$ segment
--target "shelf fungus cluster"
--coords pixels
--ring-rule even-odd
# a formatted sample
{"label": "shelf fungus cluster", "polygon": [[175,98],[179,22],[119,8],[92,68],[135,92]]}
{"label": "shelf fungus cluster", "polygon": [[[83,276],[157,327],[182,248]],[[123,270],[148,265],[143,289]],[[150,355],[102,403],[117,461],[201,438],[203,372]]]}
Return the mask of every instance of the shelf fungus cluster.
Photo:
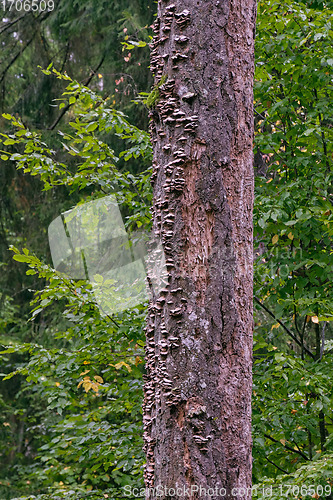
{"label": "shelf fungus cluster", "polygon": [[[251,212],[251,192],[245,204],[247,194],[233,162],[237,155],[242,156],[242,168],[252,173],[251,157],[252,143],[245,143],[252,133],[252,119],[247,120],[245,111],[237,115],[234,104],[238,98],[239,106],[253,105],[252,92],[244,97],[238,87],[252,74],[253,66],[247,68],[241,64],[242,51],[228,53],[225,39],[239,40],[249,32],[244,28],[232,36],[228,33],[237,22],[227,25],[228,17],[236,16],[229,1],[213,2],[182,0],[158,0],[158,10],[151,47],[151,69],[154,75],[154,90],[149,104],[150,130],[153,147],[153,170],[151,180],[154,194],[153,209],[153,235],[160,242],[165,261],[162,285],[149,301],[146,329],[146,362],[144,412],[144,438],[146,457],[145,482],[147,489],[163,484],[167,486],[201,484],[201,480],[214,481],[217,486],[237,481],[238,454],[234,460],[234,445],[246,461],[242,440],[249,428],[243,425],[249,408],[239,406],[236,421],[224,420],[221,410],[227,415],[233,402],[229,396],[236,388],[248,405],[249,371],[246,364],[233,370],[235,360],[244,359],[251,349],[245,344],[252,321],[250,307],[238,309],[236,290],[250,281],[248,276],[234,284],[237,277],[236,258],[231,263],[230,255],[234,255],[234,246],[246,245],[233,218],[241,212],[233,193],[244,193],[244,205]],[[221,435],[228,437],[229,456],[221,444]],[[252,250],[251,235],[246,234],[249,256]],[[240,124],[238,137],[232,132],[239,117]],[[244,0],[241,19],[249,13]],[[244,214],[251,227],[251,215]]]}
{"label": "shelf fungus cluster", "polygon": [[[162,249],[164,274],[159,288],[150,298],[146,327],[146,362],[144,411],[144,439],[146,455],[145,482],[147,488],[201,485],[206,488],[217,485],[225,488],[230,499],[232,489],[250,485],[251,476],[250,417],[251,390],[252,282],[252,242],[253,171],[252,158],[253,114],[253,37],[255,22],[255,0],[224,1],[158,0],[158,10],[151,47],[151,69],[154,75],[154,88],[148,100],[151,138],[153,146],[153,234]],[[167,500],[171,497],[164,494],[160,499]]]}
{"label": "shelf fungus cluster", "polygon": [[[147,461],[145,477],[147,487],[153,487],[155,466],[154,450],[158,439],[155,427],[159,412],[170,411],[182,404],[182,392],[173,369],[173,359],[181,348],[180,332],[184,323],[187,299],[184,294],[178,269],[177,253],[174,249],[177,245],[177,224],[181,224],[181,214],[179,200],[184,190],[187,172],[191,169],[191,152],[198,128],[199,116],[193,112],[196,95],[194,89],[188,89],[180,95],[178,77],[181,65],[187,64],[190,54],[190,36],[185,33],[191,21],[191,13],[186,9],[178,11],[174,3],[159,1],[159,13],[154,26],[155,35],[151,45],[151,67],[159,95],[154,107],[150,112],[150,129],[154,150],[153,171],[151,181],[154,188],[154,234],[162,243],[165,256],[165,264],[167,275],[164,288],[150,301],[146,331],[146,364],[144,414],[144,436]],[[203,449],[203,436],[199,445]]]}

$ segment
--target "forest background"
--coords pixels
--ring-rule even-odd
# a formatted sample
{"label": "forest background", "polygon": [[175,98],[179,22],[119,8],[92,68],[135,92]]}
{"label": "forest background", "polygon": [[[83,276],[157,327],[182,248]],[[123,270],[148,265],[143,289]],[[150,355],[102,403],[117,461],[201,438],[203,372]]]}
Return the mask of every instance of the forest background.
{"label": "forest background", "polygon": [[[151,147],[147,133],[148,117],[158,91],[150,92],[152,80],[149,70],[149,45],[156,4],[149,0],[106,0],[54,1],[54,9],[45,12],[3,11],[0,27],[0,134],[1,161],[0,176],[0,339],[2,343],[0,397],[0,499],[124,498],[124,485],[143,487],[142,416],[142,376],[144,372],[144,329],[146,303],[109,318],[101,315],[88,281],[70,279],[53,269],[47,234],[48,226],[58,215],[75,206],[113,194],[119,203],[127,230],[150,229],[152,193],[150,183]],[[257,497],[262,497],[262,487],[272,487],[270,498],[280,499],[284,493],[295,498],[333,498],[333,365],[333,291],[332,278],[333,196],[332,189],[333,135],[332,87],[333,77],[333,2],[320,0],[287,1],[261,0],[258,5],[255,88],[255,168],[256,179],[255,220],[255,327],[253,409],[253,484],[258,487]]]}

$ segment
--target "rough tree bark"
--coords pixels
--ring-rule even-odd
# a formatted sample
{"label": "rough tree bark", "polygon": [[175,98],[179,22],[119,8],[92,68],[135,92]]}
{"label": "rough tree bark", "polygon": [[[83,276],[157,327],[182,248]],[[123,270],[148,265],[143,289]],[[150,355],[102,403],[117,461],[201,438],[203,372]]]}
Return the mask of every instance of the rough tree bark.
{"label": "rough tree bark", "polygon": [[[159,488],[157,498],[171,498],[175,488],[194,499],[204,497],[204,490],[210,488],[211,498],[251,499],[251,494],[237,489],[251,487],[251,425],[252,294],[253,110],[254,34],[255,30],[256,1],[250,0],[159,0],[151,56],[151,67],[155,77],[155,94],[159,94],[150,113],[154,158],[152,182],[154,190],[153,225],[155,234],[161,239],[167,260],[168,283],[158,296],[150,301],[146,331],[147,335],[144,416],[147,463],[145,474],[146,488]],[[151,490],[146,497],[156,498]]]}

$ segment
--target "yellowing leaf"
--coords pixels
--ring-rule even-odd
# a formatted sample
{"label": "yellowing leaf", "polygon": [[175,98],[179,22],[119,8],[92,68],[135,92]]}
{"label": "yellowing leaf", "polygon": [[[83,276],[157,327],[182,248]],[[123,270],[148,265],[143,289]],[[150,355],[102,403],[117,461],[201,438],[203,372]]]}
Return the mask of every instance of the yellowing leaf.
{"label": "yellowing leaf", "polygon": [[60,385],[60,383],[59,382],[55,382],[55,384],[58,388]]}
{"label": "yellowing leaf", "polygon": [[90,370],[89,369],[85,371],[81,373],[80,372],[80,376],[86,375]]}
{"label": "yellowing leaf", "polygon": [[294,239],[294,234],[293,236],[292,232],[289,232],[288,237],[291,241],[292,240]]}
{"label": "yellowing leaf", "polygon": [[271,330],[279,328],[280,324],[279,326],[279,323],[274,324],[271,328]]}
{"label": "yellowing leaf", "polygon": [[114,365],[114,366],[117,370],[124,366],[127,368],[128,372],[131,372],[132,370],[132,369],[128,364],[123,361],[122,361]]}
{"label": "yellowing leaf", "polygon": [[86,392],[87,392],[92,388],[94,384],[90,381],[83,381],[83,386]]}
{"label": "yellowing leaf", "polygon": [[[91,389],[95,392],[97,393],[99,391],[99,387],[102,382],[103,384],[103,380],[101,376],[95,375],[94,377],[96,381],[96,382],[91,380],[89,376],[85,376],[79,383],[77,387],[79,388],[82,385],[85,391],[87,392]],[[82,373],[84,374],[89,372],[89,370],[86,370],[88,371]]]}
{"label": "yellowing leaf", "polygon": [[284,446],[286,441],[285,439],[281,439],[280,441]]}
{"label": "yellowing leaf", "polygon": [[313,323],[318,324],[319,322],[319,320],[317,316],[312,316],[311,319]]}
{"label": "yellowing leaf", "polygon": [[141,358],[138,356],[136,356],[135,361],[135,365],[138,366],[141,362],[142,364],[142,358]]}
{"label": "yellowing leaf", "polygon": [[272,239],[272,243],[275,244],[278,242],[279,236],[278,235],[274,235]]}
{"label": "yellowing leaf", "polygon": [[87,384],[91,383],[90,377],[89,376],[85,376],[80,382],[77,386],[79,388],[82,384],[85,389],[87,393],[89,389],[87,390],[86,388]]}

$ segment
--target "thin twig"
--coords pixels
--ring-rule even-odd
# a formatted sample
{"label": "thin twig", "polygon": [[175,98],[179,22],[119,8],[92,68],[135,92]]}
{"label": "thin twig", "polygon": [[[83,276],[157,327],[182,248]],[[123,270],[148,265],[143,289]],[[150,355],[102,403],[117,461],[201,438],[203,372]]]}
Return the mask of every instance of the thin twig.
{"label": "thin twig", "polygon": [[[48,129],[49,130],[53,130],[58,124],[62,118],[66,113],[68,110],[72,105],[73,104],[67,104],[63,109],[60,114],[55,121]],[[103,63],[105,58],[105,53],[102,58],[97,67],[93,70],[89,76],[83,84],[84,86],[88,86],[92,79],[95,75]]]}
{"label": "thin twig", "polygon": [[323,324],[322,328],[321,343],[320,353],[320,357],[319,359],[321,360],[323,356],[324,352],[325,344],[325,335],[326,321],[324,321]]}
{"label": "thin twig", "polygon": [[288,474],[286,475],[290,474],[290,473],[286,471],[277,465],[269,459],[266,457],[265,457],[267,461],[277,468],[279,470],[285,474]]}
{"label": "thin twig", "polygon": [[[254,296],[254,298],[255,302],[261,306],[271,317],[279,323],[293,340],[302,348],[302,344],[298,339],[283,322],[276,317],[273,312],[268,309],[258,298]],[[315,359],[315,357],[311,351],[305,346],[304,347],[304,351],[310,356],[314,359]]]}
{"label": "thin twig", "polygon": [[11,22],[5,23],[3,28],[0,32],[0,36],[3,33],[12,26],[16,24],[18,22],[23,18],[30,14],[30,12],[27,13],[15,19]]}
{"label": "thin twig", "polygon": [[284,445],[281,441],[277,440],[269,435],[265,434],[263,436],[272,441],[281,445],[286,449],[291,452],[299,454],[303,458],[308,461],[309,459],[304,453],[297,449],[294,449],[288,446],[289,445]]}
{"label": "thin twig", "polygon": [[285,131],[280,127],[269,120],[267,120],[269,119],[254,109],[254,112],[264,120],[266,121],[275,128],[281,130],[283,132]]}
{"label": "thin twig", "polygon": [[[1,84],[10,68],[15,62],[19,57],[24,52],[34,39],[38,31],[34,29],[34,33],[32,37],[17,53],[11,60],[6,67],[3,72],[0,79],[0,84]],[[51,11],[47,12],[42,17],[42,13],[34,20],[39,20],[40,17],[40,22],[42,22],[50,15]]]}
{"label": "thin twig", "polygon": [[20,50],[10,61],[4,70],[1,76],[0,80],[0,84],[1,84],[5,77],[7,73],[10,68],[31,43],[35,37],[36,33],[37,32],[35,32],[31,39],[23,46]]}

